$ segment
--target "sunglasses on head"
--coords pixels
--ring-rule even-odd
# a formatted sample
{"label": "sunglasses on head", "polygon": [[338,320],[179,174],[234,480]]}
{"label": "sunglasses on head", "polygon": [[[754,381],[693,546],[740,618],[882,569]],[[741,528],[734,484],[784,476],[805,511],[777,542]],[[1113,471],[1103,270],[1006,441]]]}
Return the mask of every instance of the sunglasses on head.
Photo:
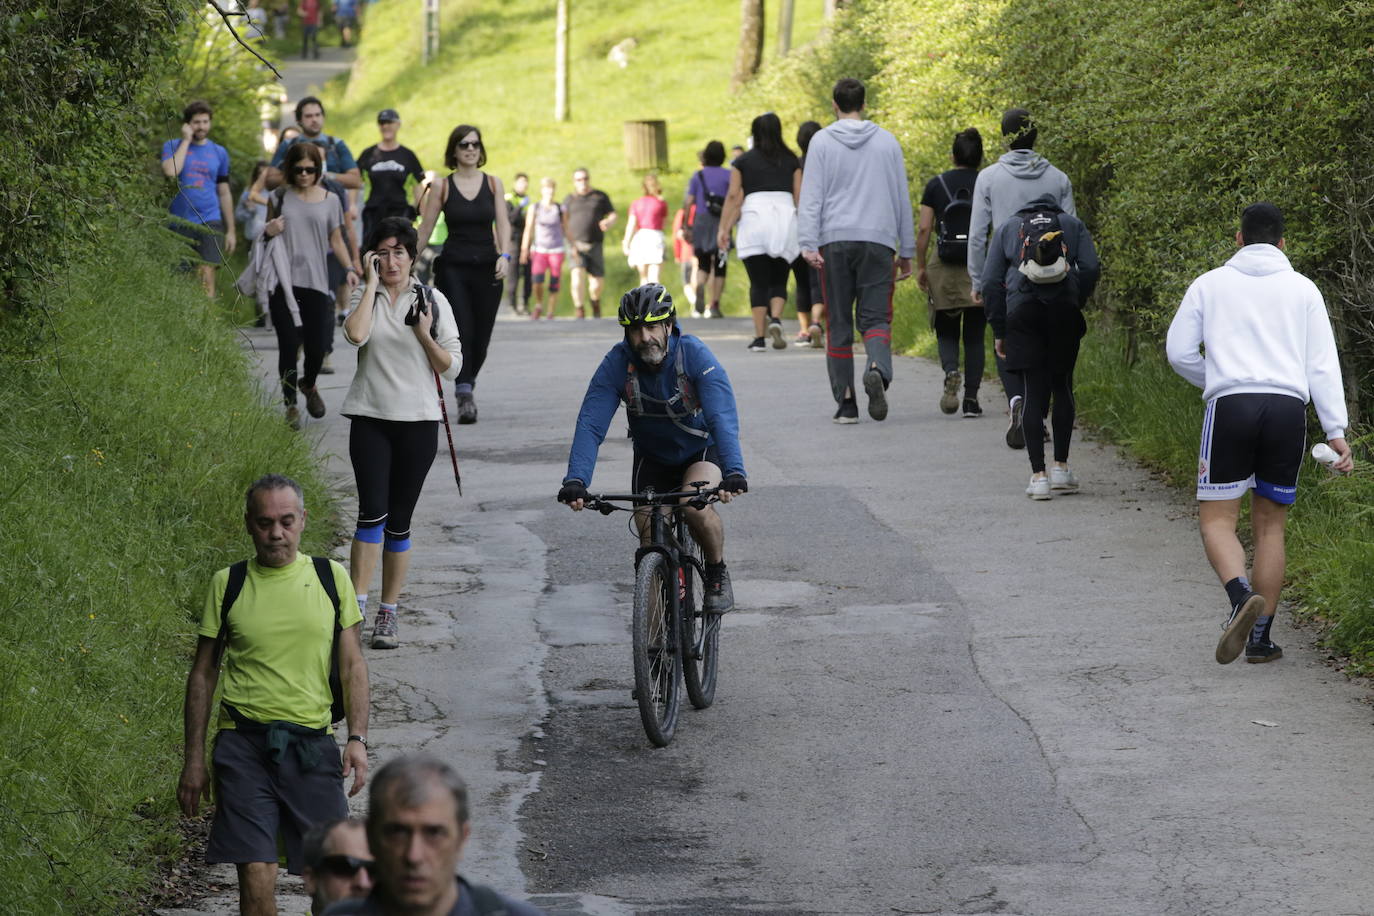
{"label": "sunglasses on head", "polygon": [[481,145],[481,141],[461,141],[457,144],[459,148],[466,149],[478,149]]}
{"label": "sunglasses on head", "polygon": [[373,860],[362,859],[346,855],[329,855],[321,859],[319,869],[341,877],[352,877],[361,869],[367,870],[370,876],[374,873],[375,865]]}
{"label": "sunglasses on head", "polygon": [[293,168],[293,172],[296,174],[315,174],[319,171],[317,167],[313,166],[298,166]]}

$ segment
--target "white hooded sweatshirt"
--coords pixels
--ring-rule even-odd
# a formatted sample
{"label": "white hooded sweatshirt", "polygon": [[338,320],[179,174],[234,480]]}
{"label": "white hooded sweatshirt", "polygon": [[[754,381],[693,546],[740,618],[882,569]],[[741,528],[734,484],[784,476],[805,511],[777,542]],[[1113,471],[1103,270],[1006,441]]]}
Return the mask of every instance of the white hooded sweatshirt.
{"label": "white hooded sweatshirt", "polygon": [[1203,399],[1239,393],[1274,393],[1294,396],[1313,403],[1327,439],[1343,438],[1348,421],[1340,365],[1330,322],[1321,293],[1312,281],[1293,270],[1283,251],[1271,244],[1255,244],[1242,247],[1225,265],[1200,276],[1191,284],[1169,328],[1166,345],[1169,362],[1182,377],[1203,390]]}

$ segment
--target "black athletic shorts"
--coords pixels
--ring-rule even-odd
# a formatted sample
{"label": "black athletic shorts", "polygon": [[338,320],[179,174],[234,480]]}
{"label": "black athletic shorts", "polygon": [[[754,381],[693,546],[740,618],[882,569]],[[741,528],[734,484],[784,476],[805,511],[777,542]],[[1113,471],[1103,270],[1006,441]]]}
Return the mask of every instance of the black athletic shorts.
{"label": "black athletic shorts", "polygon": [[602,242],[589,243],[575,241],[572,245],[571,267],[585,269],[590,277],[602,278],[605,276],[605,260]]}
{"label": "black athletic shorts", "polygon": [[694,251],[694,256],[698,269],[703,277],[713,269],[716,277],[724,278],[727,274],[728,258],[721,258],[718,250],[704,251]]}
{"label": "black athletic shorts", "polygon": [[633,458],[631,488],[637,494],[650,486],[659,493],[680,491],[687,482],[685,478],[688,470],[692,465],[702,461],[708,462],[720,467],[720,459],[716,446],[703,446],[699,455],[682,464],[665,464],[636,451]]}
{"label": "black athletic shorts", "polygon": [[1248,488],[1282,506],[1295,502],[1297,480],[1306,445],[1306,403],[1295,396],[1267,393],[1242,393],[1216,397],[1208,402],[1203,423],[1198,470],[1197,500],[1224,500],[1240,498]]}

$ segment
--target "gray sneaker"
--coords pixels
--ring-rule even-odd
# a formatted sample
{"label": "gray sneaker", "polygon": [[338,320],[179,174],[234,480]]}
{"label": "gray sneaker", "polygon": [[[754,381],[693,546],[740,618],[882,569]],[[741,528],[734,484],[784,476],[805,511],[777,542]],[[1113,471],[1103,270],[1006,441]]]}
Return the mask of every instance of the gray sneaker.
{"label": "gray sneaker", "polygon": [[1260,595],[1250,592],[1241,602],[1234,606],[1227,621],[1223,626],[1223,634],[1218,642],[1215,653],[1216,661],[1221,664],[1230,664],[1243,652],[1254,625],[1256,618],[1263,615],[1267,606],[1266,599]]}
{"label": "gray sneaker", "polygon": [[399,646],[397,613],[394,611],[382,609],[376,615],[371,643],[371,649],[395,649]]}
{"label": "gray sneaker", "polygon": [[728,571],[724,563],[717,566],[705,566],[705,575],[703,605],[703,612],[713,614],[722,614],[734,609],[733,591]]}
{"label": "gray sneaker", "polygon": [[868,412],[871,418],[876,421],[881,421],[885,419],[888,413],[888,407],[885,395],[885,386],[881,375],[876,368],[871,368],[864,373],[863,380],[865,390],[868,397]]}
{"label": "gray sneaker", "polygon": [[961,382],[961,374],[956,370],[946,373],[942,396],[939,402],[940,410],[946,414],[953,414],[959,409],[960,403],[959,390]]}

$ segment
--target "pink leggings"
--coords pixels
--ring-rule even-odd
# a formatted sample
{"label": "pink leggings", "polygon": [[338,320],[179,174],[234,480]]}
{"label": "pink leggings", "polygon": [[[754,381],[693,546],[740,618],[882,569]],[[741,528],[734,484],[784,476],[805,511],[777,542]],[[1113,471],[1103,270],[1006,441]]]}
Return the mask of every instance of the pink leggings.
{"label": "pink leggings", "polygon": [[548,286],[549,292],[558,292],[564,256],[562,252],[547,253],[535,251],[530,254],[530,265],[532,282],[542,284],[546,271],[549,275]]}

